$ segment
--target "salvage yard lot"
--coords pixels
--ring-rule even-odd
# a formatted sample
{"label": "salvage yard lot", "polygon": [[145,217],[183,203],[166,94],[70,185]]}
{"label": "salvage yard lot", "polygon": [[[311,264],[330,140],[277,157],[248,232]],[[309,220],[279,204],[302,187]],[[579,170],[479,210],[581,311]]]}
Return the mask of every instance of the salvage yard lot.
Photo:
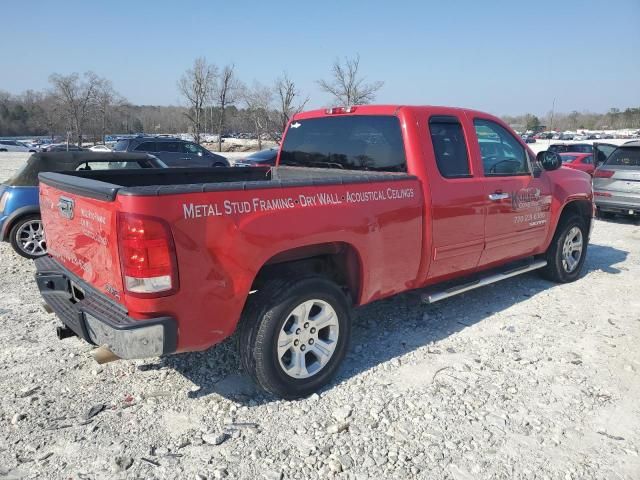
{"label": "salvage yard lot", "polygon": [[[351,350],[334,383],[318,395],[294,402],[276,400],[256,391],[241,370],[234,340],[206,352],[145,361],[121,361],[98,367],[89,354],[91,347],[78,339],[56,340],[57,319],[42,309],[32,263],[14,254],[6,242],[0,248],[0,478],[332,478],[447,478],[462,480],[489,478],[640,479],[640,377],[640,226],[632,221],[596,221],[583,277],[573,284],[555,285],[530,273],[426,307],[417,291],[366,306],[356,312]],[[25,161],[25,155],[0,154],[0,179],[6,178]]]}

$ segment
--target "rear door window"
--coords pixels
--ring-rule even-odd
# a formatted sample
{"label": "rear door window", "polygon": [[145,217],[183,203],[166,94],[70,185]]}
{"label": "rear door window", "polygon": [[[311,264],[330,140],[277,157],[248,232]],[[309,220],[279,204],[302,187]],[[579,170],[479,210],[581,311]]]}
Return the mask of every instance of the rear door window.
{"label": "rear door window", "polygon": [[335,168],[353,170],[368,170],[402,172],[406,171],[406,158],[399,120],[396,116],[349,115],[317,118],[294,121],[288,130],[283,143],[280,158],[280,165],[325,168]]}
{"label": "rear door window", "polygon": [[204,149],[196,144],[184,142],[182,145],[185,153],[192,154],[196,155],[200,154],[204,154]]}
{"label": "rear door window", "polygon": [[125,140],[118,140],[115,145],[113,149],[113,151],[127,151],[127,148],[129,144],[129,140],[123,139]]}
{"label": "rear door window", "polygon": [[177,153],[181,152],[181,143],[179,142],[158,142],[158,151],[161,152]]}
{"label": "rear door window", "polygon": [[592,164],[593,162],[593,157],[594,156],[590,155],[585,157],[581,160],[581,163],[586,164]]}
{"label": "rear door window", "polygon": [[143,142],[135,148],[135,151],[150,152],[155,152],[157,151],[156,146],[156,142]]}
{"label": "rear door window", "polygon": [[617,146],[609,144],[598,144],[597,146],[598,156],[597,161],[601,163],[606,161],[609,156],[616,150]]}
{"label": "rear door window", "polygon": [[461,124],[457,118],[452,116],[434,116],[429,119],[429,128],[437,165],[442,176],[446,178],[454,178],[467,177],[471,176],[470,171],[466,144]]}
{"label": "rear door window", "polygon": [[576,144],[572,145],[568,145],[569,151],[583,153],[591,153],[593,150],[593,146],[588,144]]}
{"label": "rear door window", "polygon": [[526,175],[530,173],[529,166],[525,149],[521,144],[512,134],[499,124],[493,121],[485,119],[474,119],[474,125],[479,143],[481,153],[485,176],[503,176]]}

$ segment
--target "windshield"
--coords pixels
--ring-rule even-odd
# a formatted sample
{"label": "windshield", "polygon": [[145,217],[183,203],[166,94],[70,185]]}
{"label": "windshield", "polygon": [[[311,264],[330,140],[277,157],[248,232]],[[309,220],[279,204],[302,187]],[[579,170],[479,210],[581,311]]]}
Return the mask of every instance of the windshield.
{"label": "windshield", "polygon": [[630,148],[620,147],[613,152],[606,161],[604,165],[611,166],[619,166],[640,167],[640,148]]}
{"label": "windshield", "polygon": [[350,115],[325,117],[294,121],[290,126],[285,137],[280,156],[280,165],[357,170],[396,171],[406,171],[406,163],[404,147],[399,120],[396,116]]}

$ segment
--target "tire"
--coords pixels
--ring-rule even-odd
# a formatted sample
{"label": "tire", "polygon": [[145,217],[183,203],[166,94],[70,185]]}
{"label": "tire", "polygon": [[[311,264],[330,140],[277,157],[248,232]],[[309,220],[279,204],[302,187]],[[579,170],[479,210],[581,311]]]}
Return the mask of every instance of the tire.
{"label": "tire", "polygon": [[[36,214],[32,214],[19,218],[12,227],[9,234],[10,242],[14,250],[20,255],[29,259],[34,259],[46,255],[46,243],[40,215]],[[32,241],[31,246],[24,240],[28,239]]]}
{"label": "tire", "polygon": [[[239,343],[242,366],[263,389],[279,397],[293,399],[307,396],[327,384],[336,372],[348,349],[351,329],[350,309],[346,296],[338,285],[323,276],[310,276],[302,277],[293,275],[289,278],[272,281],[249,298],[242,317],[239,335]],[[321,320],[325,326],[317,329],[312,325]],[[304,362],[304,369],[298,366]],[[299,364],[295,359],[303,359]]]}
{"label": "tire", "polygon": [[1,150],[0,148],[0,152],[7,152],[7,149],[2,148]]}
{"label": "tire", "polygon": [[[577,215],[561,218],[552,241],[546,253],[547,266],[541,270],[542,275],[549,280],[560,283],[567,283],[572,282],[580,277],[586,257],[588,244],[588,231],[587,226],[583,218]],[[579,239],[581,247],[579,251],[579,257],[576,248]]]}

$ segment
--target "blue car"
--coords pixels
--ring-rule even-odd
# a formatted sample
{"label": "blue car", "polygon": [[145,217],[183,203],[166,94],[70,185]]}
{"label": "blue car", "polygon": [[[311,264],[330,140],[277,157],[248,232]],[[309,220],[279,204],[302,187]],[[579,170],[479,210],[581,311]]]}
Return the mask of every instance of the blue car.
{"label": "blue car", "polygon": [[38,176],[39,172],[49,172],[81,170],[96,170],[140,168],[168,168],[163,162],[153,156],[145,154],[113,153],[81,152],[41,153],[33,154],[16,174],[0,185],[0,240],[9,242],[18,254],[26,258],[33,259],[46,254],[46,239],[41,220],[39,203]]}

